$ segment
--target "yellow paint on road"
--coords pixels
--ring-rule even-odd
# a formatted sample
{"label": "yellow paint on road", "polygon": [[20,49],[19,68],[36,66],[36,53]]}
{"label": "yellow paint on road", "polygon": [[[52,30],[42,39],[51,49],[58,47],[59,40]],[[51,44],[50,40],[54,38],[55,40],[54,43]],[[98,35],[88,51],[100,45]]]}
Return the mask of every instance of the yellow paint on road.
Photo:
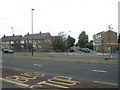
{"label": "yellow paint on road", "polygon": [[20,86],[29,87],[29,85],[27,84],[25,84],[13,81],[3,78],[0,77],[0,81],[1,80],[12,83],[16,84]]}
{"label": "yellow paint on road", "polygon": [[97,81],[93,81],[97,83],[107,84],[114,85],[118,85],[118,84],[105,82]]}
{"label": "yellow paint on road", "polygon": [[76,81],[73,81],[71,77],[59,76],[55,76],[57,77],[54,77],[50,79],[48,79],[48,81],[53,83],[66,85],[71,85],[69,86],[74,85],[81,82]]}
{"label": "yellow paint on road", "polygon": [[48,83],[47,81],[43,81],[38,83],[39,85],[44,84],[51,86],[62,88],[70,88],[65,86],[59,85]]}

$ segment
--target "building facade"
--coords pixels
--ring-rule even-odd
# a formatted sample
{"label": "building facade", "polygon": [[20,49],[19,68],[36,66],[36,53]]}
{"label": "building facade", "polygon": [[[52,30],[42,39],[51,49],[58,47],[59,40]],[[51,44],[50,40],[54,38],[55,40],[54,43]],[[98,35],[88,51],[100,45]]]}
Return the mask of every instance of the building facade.
{"label": "building facade", "polygon": [[93,48],[94,50],[100,52],[104,52],[102,53],[107,52],[116,53],[118,47],[117,38],[117,32],[116,32],[109,30],[105,32],[104,31],[96,34],[93,36]]}
{"label": "building facade", "polygon": [[[20,35],[14,36],[16,35],[10,36],[5,36],[5,34],[2,38],[2,49],[9,48],[7,49],[12,49],[16,51],[30,51],[32,50],[32,46],[33,46],[33,50],[36,51],[53,51],[51,50],[52,48],[52,35],[51,37],[50,33],[40,33],[42,32],[35,34],[29,34],[29,33],[25,35],[22,37],[22,35]],[[33,43],[32,45],[32,41],[33,39]]]}
{"label": "building facade", "polygon": [[13,36],[5,36],[5,34],[2,38],[2,49],[7,49],[5,48],[16,50],[14,51],[19,50],[20,50],[20,43],[22,36],[23,35],[14,35],[13,33]]}
{"label": "building facade", "polygon": [[29,33],[25,35],[25,36],[21,38],[21,46],[23,50],[30,51],[32,50],[32,39],[33,41],[33,50],[38,51],[51,51],[52,47],[52,35],[51,37],[50,33],[40,33],[42,32],[35,34],[29,34]]}

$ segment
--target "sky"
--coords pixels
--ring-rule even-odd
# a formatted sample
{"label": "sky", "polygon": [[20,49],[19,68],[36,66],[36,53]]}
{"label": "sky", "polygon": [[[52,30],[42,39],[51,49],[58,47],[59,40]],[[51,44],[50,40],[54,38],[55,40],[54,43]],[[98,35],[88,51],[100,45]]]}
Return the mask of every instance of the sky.
{"label": "sky", "polygon": [[31,26],[31,9],[35,9],[33,12],[33,33],[39,33],[40,31],[43,33],[49,32],[52,36],[58,35],[58,33],[63,32],[69,35],[77,40],[79,35],[84,30],[89,37],[89,41],[93,39],[93,35],[102,31],[107,31],[108,29],[108,25],[112,24],[113,30],[113,31],[118,32],[118,4],[119,0],[0,0],[0,38],[4,36],[2,35],[11,36],[12,34],[12,26],[13,28],[13,34],[17,35],[21,35],[23,36],[29,32],[30,33],[32,33]]}

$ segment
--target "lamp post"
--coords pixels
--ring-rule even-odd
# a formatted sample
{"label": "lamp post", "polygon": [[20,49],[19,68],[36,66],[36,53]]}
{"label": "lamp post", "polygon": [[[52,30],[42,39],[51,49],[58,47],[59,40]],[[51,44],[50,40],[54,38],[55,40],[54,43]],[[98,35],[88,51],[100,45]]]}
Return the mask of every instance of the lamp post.
{"label": "lamp post", "polygon": [[13,34],[13,27],[11,27],[12,29],[12,36]]}
{"label": "lamp post", "polygon": [[32,32],[32,57],[33,55],[33,13],[34,9],[31,9],[31,22],[32,26],[31,24],[32,28],[31,26]]}

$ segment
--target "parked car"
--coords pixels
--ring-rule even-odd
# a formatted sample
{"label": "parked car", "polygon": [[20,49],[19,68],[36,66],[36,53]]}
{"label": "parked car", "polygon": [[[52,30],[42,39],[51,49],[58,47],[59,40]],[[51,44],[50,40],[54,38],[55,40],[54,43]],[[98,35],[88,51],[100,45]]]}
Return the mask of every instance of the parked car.
{"label": "parked car", "polygon": [[78,50],[83,51],[84,51],[85,48],[81,48]]}
{"label": "parked car", "polygon": [[74,50],[72,49],[70,49],[70,52],[74,52]]}
{"label": "parked car", "polygon": [[11,49],[4,49],[3,52],[6,53],[12,53],[13,55],[14,51]]}
{"label": "parked car", "polygon": [[86,52],[90,53],[90,52],[89,48],[85,48],[84,50],[85,54]]}

